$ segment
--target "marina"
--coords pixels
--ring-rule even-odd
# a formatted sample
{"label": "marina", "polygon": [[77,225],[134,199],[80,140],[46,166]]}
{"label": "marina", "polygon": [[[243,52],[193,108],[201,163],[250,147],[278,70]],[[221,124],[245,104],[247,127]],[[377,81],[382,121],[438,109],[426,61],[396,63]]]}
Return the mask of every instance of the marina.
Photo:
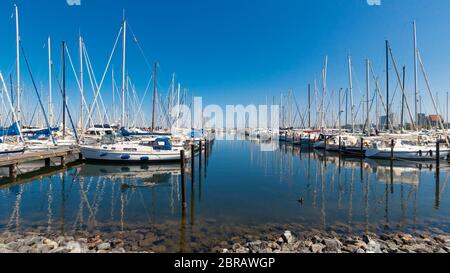
{"label": "marina", "polygon": [[[3,185],[0,191],[3,200],[0,226],[3,232],[24,233],[30,231],[51,236],[93,236],[100,233],[105,238],[122,238],[128,251],[183,252],[211,252],[221,248],[233,247],[232,238],[262,238],[281,235],[286,229],[296,233],[315,230],[340,234],[392,233],[429,234],[441,235],[449,232],[448,173],[441,169],[438,176],[434,164],[396,162],[392,165],[388,162],[365,159],[347,159],[334,155],[300,149],[294,146],[281,144],[278,150],[272,153],[260,152],[258,140],[243,140],[237,141],[217,141],[211,148],[207,161],[200,164],[197,154],[193,177],[190,172],[191,168],[186,162],[184,177],[179,164],[152,166],[139,165],[129,166],[84,164],[22,183]],[[220,163],[232,157],[234,163],[225,165]],[[242,170],[246,170],[245,183],[241,183]],[[234,156],[237,150],[245,152],[238,157]]]}
{"label": "marina", "polygon": [[[382,9],[395,10],[396,4],[389,3],[376,10],[369,4],[348,6],[349,11],[340,10],[345,18],[358,18],[365,23],[358,27],[350,20],[328,23],[336,26],[336,34],[324,23],[335,14],[321,15],[323,22],[299,13],[303,7],[293,3],[267,7],[264,11],[242,4],[242,14],[230,6],[210,9],[216,13],[194,13],[188,19],[180,3],[170,8],[159,2],[152,17],[147,14],[151,4],[131,6],[119,1],[110,4],[111,12],[100,12],[96,0],[86,5],[84,1],[57,7],[62,13],[36,15],[34,3],[10,4],[11,16],[0,11],[0,24],[6,46],[0,45],[0,253],[168,253],[263,254],[286,253],[450,253],[450,101],[447,78],[444,32],[450,29],[445,22],[430,26],[433,16],[417,17],[422,11],[418,6],[398,22],[388,15],[397,25],[387,28],[387,22],[378,20]],[[246,18],[254,12],[269,13],[274,22],[267,22],[258,16]],[[324,4],[309,4],[306,10],[322,14]],[[242,22],[229,29],[223,23]],[[168,21],[161,14],[177,15]],[[62,17],[79,18],[73,22]]]}

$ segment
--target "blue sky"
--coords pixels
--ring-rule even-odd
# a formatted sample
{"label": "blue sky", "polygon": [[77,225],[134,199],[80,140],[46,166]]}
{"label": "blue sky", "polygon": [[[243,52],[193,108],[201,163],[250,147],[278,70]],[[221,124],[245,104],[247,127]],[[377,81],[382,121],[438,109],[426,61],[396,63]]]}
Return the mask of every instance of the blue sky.
{"label": "blue sky", "polygon": [[[66,40],[73,58],[77,55],[77,37],[79,30],[84,37],[97,77],[101,77],[121,23],[123,9],[136,36],[150,62],[159,61],[159,87],[164,91],[169,88],[171,75],[174,71],[183,85],[196,95],[203,96],[205,104],[238,104],[265,103],[266,97],[271,101],[273,96],[278,97],[292,88],[301,105],[305,105],[307,84],[315,79],[319,81],[324,58],[327,54],[329,58],[328,84],[330,91],[348,87],[346,55],[351,52],[354,64],[356,93],[364,91],[364,60],[370,57],[384,87],[384,40],[390,40],[399,65],[407,65],[407,91],[412,95],[413,79],[412,20],[417,19],[419,45],[434,92],[439,92],[442,105],[446,91],[450,91],[450,78],[447,74],[450,69],[450,56],[447,52],[450,47],[450,0],[382,0],[381,6],[369,6],[365,0],[169,0],[161,1],[113,0],[82,0],[82,6],[68,6],[65,0],[2,0],[0,4],[0,70],[7,74],[14,71],[14,21],[11,17],[14,2],[20,7],[21,37],[37,81],[47,88],[47,56],[45,44],[48,36],[52,36],[54,62],[59,66],[61,40]],[[130,76],[141,94],[146,86],[150,73],[133,39],[129,36],[128,68]],[[68,86],[71,103],[78,100],[78,94],[70,72]],[[430,106],[424,80],[419,81],[424,98],[424,107]],[[109,101],[110,76],[104,85],[105,101]],[[120,46],[112,63],[116,69],[120,68]],[[22,72],[26,86],[31,88],[24,64]],[[34,93],[30,88],[24,91]]]}

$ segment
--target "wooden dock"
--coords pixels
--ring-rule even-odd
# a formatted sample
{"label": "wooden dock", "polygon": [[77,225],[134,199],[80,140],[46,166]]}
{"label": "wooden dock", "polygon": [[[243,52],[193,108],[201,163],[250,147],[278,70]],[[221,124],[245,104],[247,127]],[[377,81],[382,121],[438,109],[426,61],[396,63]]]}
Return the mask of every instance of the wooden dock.
{"label": "wooden dock", "polygon": [[50,167],[51,163],[51,159],[57,158],[60,159],[61,165],[63,168],[66,164],[66,158],[70,156],[75,156],[79,159],[82,159],[80,152],[78,148],[63,148],[59,149],[45,151],[31,152],[26,152],[22,154],[3,157],[0,157],[0,168],[9,168],[9,178],[17,178],[18,166],[22,164],[34,162],[39,161],[45,161],[45,167]]}

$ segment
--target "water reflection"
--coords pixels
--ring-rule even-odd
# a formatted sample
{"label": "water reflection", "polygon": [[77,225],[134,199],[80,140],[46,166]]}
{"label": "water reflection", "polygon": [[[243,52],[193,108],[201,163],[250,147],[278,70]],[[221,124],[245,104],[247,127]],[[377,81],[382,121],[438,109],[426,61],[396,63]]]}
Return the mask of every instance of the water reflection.
{"label": "water reflection", "polygon": [[[70,234],[76,232],[105,232],[113,234],[130,230],[144,230],[158,238],[153,245],[165,247],[170,252],[206,251],[207,247],[232,237],[269,232],[286,229],[308,229],[312,228],[345,232],[392,230],[420,230],[427,229],[450,232],[449,223],[450,210],[448,185],[448,174],[444,168],[438,173],[429,165],[413,164],[398,162],[352,159],[333,154],[317,152],[290,145],[281,145],[275,152],[261,152],[260,141],[217,141],[201,158],[195,157],[193,169],[190,162],[186,164],[184,194],[182,184],[180,164],[147,166],[85,165],[22,183],[0,185],[0,229],[18,232],[31,229],[41,232]],[[186,208],[181,202],[186,194]]]}

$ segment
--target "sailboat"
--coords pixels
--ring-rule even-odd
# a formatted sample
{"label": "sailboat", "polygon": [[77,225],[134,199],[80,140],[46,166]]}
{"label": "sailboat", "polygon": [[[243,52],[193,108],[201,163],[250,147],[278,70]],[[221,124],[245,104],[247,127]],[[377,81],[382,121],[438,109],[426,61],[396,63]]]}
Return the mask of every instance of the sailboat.
{"label": "sailboat", "polygon": [[80,147],[80,151],[84,158],[88,160],[103,161],[126,162],[154,163],[155,162],[166,162],[179,161],[181,158],[180,153],[182,148],[173,147],[169,138],[155,138],[151,139],[144,139],[138,142],[126,141],[112,144],[89,146],[84,145]]}
{"label": "sailboat", "polygon": [[[123,164],[134,163],[157,163],[177,161],[181,160],[181,151],[185,148],[181,147],[176,147],[172,144],[170,135],[162,135],[164,134],[155,135],[155,112],[156,90],[156,70],[157,66],[155,63],[155,75],[153,79],[154,85],[152,128],[151,132],[146,132],[138,130],[127,130],[122,127],[121,130],[122,136],[112,138],[112,143],[95,145],[87,145],[89,144],[80,145],[80,151],[84,158],[89,161],[100,162],[111,162]],[[125,75],[126,67],[126,38],[127,22],[124,17],[122,28],[123,32],[122,36],[123,40],[122,79],[122,88],[121,125],[125,126],[125,101],[126,79]]]}
{"label": "sailboat", "polygon": [[[437,148],[435,144],[428,142],[418,143],[414,141],[402,139],[395,139],[394,142],[393,153],[392,150],[392,146],[390,141],[375,141],[372,147],[366,151],[366,155],[368,158],[381,159],[391,159],[393,155],[394,159],[401,159],[415,161],[419,161],[436,160],[437,156]],[[447,159],[450,154],[450,148],[447,147],[439,149],[439,159]]]}

